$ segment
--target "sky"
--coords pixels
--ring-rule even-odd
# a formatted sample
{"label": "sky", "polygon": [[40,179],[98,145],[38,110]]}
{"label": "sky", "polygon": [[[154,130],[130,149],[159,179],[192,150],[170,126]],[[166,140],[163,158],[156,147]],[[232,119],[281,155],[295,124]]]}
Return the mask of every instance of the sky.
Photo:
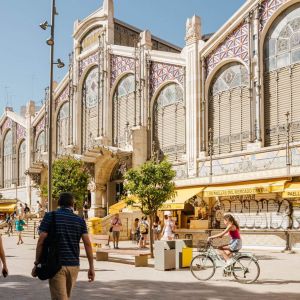
{"label": "sky", "polygon": [[[51,0],[0,0],[0,116],[6,106],[12,106],[16,112],[30,100],[35,100],[37,105],[41,105],[45,88],[49,83],[49,47],[45,42],[50,35],[49,31],[42,31],[38,25],[45,20],[50,21]],[[185,28],[186,19],[196,14],[202,18],[202,33],[209,33],[217,31],[234,13],[246,0],[114,0],[115,17],[138,28],[150,30],[153,34],[183,48],[184,44]],[[102,6],[102,0],[56,0],[57,10],[59,14],[56,19],[56,33],[55,58],[61,58],[67,65],[68,55],[72,50],[73,43],[72,38],[74,20],[84,18],[94,11]],[[59,82],[67,72],[67,67],[61,70],[55,69],[54,79]]]}

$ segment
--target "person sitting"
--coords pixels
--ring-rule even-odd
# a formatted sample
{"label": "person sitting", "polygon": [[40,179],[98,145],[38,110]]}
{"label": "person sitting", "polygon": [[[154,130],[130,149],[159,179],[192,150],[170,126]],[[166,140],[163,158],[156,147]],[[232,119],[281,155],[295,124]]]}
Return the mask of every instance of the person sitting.
{"label": "person sitting", "polygon": [[230,214],[225,214],[224,217],[224,223],[226,227],[226,229],[222,232],[218,234],[212,236],[208,238],[208,241],[210,241],[217,238],[221,238],[227,234],[231,237],[230,243],[226,245],[219,247],[219,251],[221,256],[223,257],[226,262],[226,266],[230,266],[233,263],[232,256],[234,252],[238,252],[242,247],[242,240],[241,238],[239,225],[235,218]]}

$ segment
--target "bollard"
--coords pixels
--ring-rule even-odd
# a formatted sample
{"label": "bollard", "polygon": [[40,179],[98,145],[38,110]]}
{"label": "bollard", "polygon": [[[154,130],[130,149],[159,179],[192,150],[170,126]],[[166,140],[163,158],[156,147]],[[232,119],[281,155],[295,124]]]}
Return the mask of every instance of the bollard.
{"label": "bollard", "polygon": [[34,240],[36,237],[36,221],[34,221]]}

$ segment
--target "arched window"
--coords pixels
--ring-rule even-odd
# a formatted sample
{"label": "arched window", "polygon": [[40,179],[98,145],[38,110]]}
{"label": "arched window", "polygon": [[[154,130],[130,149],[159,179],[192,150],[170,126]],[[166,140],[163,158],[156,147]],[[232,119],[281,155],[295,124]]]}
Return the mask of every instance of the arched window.
{"label": "arched window", "polygon": [[3,171],[4,187],[6,188],[11,187],[11,186],[13,182],[13,174],[12,161],[13,147],[13,143],[12,132],[10,129],[6,134],[4,139],[3,156]]}
{"label": "arched window", "polygon": [[289,112],[289,120],[291,123],[291,135],[292,141],[300,141],[300,100],[299,102],[300,89],[300,5],[298,4],[289,8],[280,16],[277,19],[271,27],[267,35],[264,46],[265,65],[264,80],[265,130],[265,146],[271,146],[286,143],[286,113]]}
{"label": "arched window", "polygon": [[66,146],[69,145],[69,135],[71,128],[69,128],[70,122],[69,102],[65,102],[67,103],[63,104],[59,111],[59,112],[57,120],[57,153],[58,155],[62,155],[64,154],[66,150]]}
{"label": "arched window", "polygon": [[186,123],[184,100],[182,88],[177,84],[170,84],[165,87],[162,90],[155,101],[153,108],[153,139],[155,148],[167,156],[170,161],[176,161],[181,159],[186,150],[185,121]]}
{"label": "arched window", "polygon": [[214,154],[218,154],[227,153],[235,151],[240,151],[246,149],[250,134],[250,110],[249,77],[246,67],[240,64],[232,63],[224,66],[216,75],[210,87],[208,103],[208,127],[212,129],[213,139],[213,150]]}
{"label": "arched window", "polygon": [[101,114],[101,102],[99,98],[100,93],[99,90],[99,85],[98,80],[99,76],[97,67],[94,67],[88,74],[84,82],[83,87],[83,112],[82,135],[83,149],[85,150],[92,146],[95,140],[95,138],[100,136],[100,129],[102,117]]}
{"label": "arched window", "polygon": [[26,165],[26,143],[24,139],[19,146],[18,155],[18,185],[20,186],[25,185],[26,175],[25,177]]}
{"label": "arched window", "polygon": [[139,111],[138,101],[136,101],[136,111],[135,108],[135,104],[134,93],[135,89],[134,76],[131,74],[124,77],[119,83],[116,89],[113,100],[113,142],[114,146],[122,148],[130,143],[130,136],[131,128],[135,125],[135,112]]}
{"label": "arched window", "polygon": [[45,146],[45,131],[41,131],[38,136],[36,140],[35,149],[35,161],[38,161],[42,159],[42,153],[46,151]]}

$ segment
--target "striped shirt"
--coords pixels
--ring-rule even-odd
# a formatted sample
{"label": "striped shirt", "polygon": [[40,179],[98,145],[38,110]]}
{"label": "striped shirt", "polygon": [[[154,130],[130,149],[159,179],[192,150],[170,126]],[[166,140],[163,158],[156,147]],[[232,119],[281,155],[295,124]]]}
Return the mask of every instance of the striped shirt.
{"label": "striped shirt", "polygon": [[[79,258],[80,250],[79,243],[82,235],[87,233],[87,229],[85,221],[78,216],[74,214],[72,210],[67,208],[61,208],[56,211],[56,231],[59,236],[60,254],[60,259],[63,266],[79,266]],[[52,212],[45,214],[43,219],[39,228],[40,232],[44,232],[48,233],[51,227],[52,219]]]}

